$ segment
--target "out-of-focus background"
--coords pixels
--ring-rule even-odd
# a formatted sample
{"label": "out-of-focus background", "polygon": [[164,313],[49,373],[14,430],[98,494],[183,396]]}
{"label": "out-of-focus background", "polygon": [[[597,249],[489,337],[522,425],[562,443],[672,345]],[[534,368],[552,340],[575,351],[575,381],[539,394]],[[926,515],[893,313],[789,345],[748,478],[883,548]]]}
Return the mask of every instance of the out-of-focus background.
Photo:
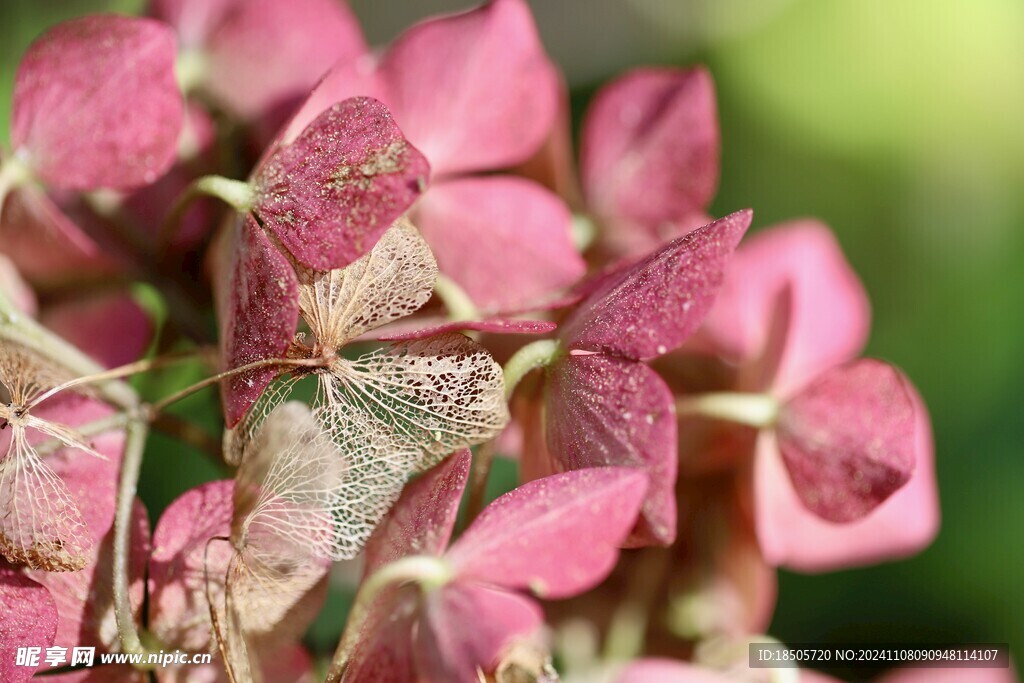
{"label": "out-of-focus background", "polygon": [[[704,63],[710,67],[718,88],[724,150],[722,179],[714,214],[753,206],[757,228],[800,215],[819,217],[832,226],[871,295],[875,322],[868,352],[902,366],[922,391],[934,419],[943,520],[935,545],[911,560],[815,577],[782,573],[779,605],[771,632],[783,641],[862,640],[1010,642],[1019,662],[1024,651],[1024,206],[1024,1],[1000,0],[534,0],[538,23],[550,53],[566,70],[578,116],[595,86],[634,65]],[[0,6],[0,129],[6,137],[10,90],[17,59],[32,38],[52,22],[99,9],[133,12],[143,4],[140,0],[4,0]],[[352,0],[372,42],[384,43],[416,18],[473,4],[465,0]],[[187,485],[214,475],[201,459],[184,454],[171,466],[148,463],[143,479],[152,517]]]}

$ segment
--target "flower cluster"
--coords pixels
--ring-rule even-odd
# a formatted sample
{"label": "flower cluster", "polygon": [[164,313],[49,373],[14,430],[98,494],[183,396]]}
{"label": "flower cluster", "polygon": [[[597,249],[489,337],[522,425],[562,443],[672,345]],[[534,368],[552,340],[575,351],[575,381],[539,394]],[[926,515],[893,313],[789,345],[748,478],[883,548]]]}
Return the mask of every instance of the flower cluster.
{"label": "flower cluster", "polygon": [[[326,669],[328,682],[720,681],[747,674],[745,642],[764,635],[775,604],[775,567],[820,571],[906,556],[928,545],[938,526],[930,424],[922,399],[902,372],[882,360],[858,358],[869,329],[867,295],[827,227],[810,220],[764,229],[744,240],[755,216],[746,208],[716,219],[707,213],[718,182],[719,141],[713,81],[705,69],[640,69],[600,89],[583,119],[578,163],[572,156],[561,75],[544,51],[525,0],[500,0],[414,26],[382,50],[370,50],[349,10],[330,0],[152,0],[148,18],[97,15],[62,23],[37,38],[21,60],[13,94],[11,146],[0,158],[0,676],[17,683],[46,668],[52,681],[150,681],[145,663],[69,668],[66,662],[17,663],[16,649],[94,647],[103,653],[209,652],[214,662],[154,669],[159,681],[307,681]],[[135,492],[152,430],[210,451],[232,476],[182,492],[153,526]],[[323,607],[329,584],[348,581],[354,596],[349,614],[329,614],[340,637],[335,654],[308,649],[303,637]],[[167,408],[212,384],[221,387],[222,441]],[[124,378],[179,363],[203,366],[205,379],[151,396]],[[491,475],[497,457],[515,463],[521,485]],[[139,282],[157,305],[139,303]]]}

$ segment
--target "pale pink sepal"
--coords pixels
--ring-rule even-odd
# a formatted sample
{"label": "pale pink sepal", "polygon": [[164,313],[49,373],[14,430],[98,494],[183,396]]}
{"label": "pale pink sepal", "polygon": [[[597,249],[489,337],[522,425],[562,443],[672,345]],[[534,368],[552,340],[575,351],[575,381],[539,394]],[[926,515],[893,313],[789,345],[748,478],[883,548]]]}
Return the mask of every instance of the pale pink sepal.
{"label": "pale pink sepal", "polygon": [[274,109],[294,105],[311,90],[318,80],[336,61],[353,59],[368,50],[359,26],[346,3],[331,0],[235,0],[226,14],[207,38],[204,53],[209,69],[204,87],[233,113],[247,120],[272,114]]}
{"label": "pale pink sepal", "polygon": [[93,15],[56,25],[32,44],[19,65],[13,94],[11,136],[13,146],[34,173],[50,185],[71,189],[126,188],[152,183],[173,164],[183,117],[182,97],[174,73],[176,44],[172,30],[164,24],[155,20],[112,15]]}
{"label": "pale pink sepal", "polygon": [[549,294],[571,285],[584,275],[586,265],[573,244],[570,212],[565,203],[548,190],[527,179],[501,175],[445,181],[434,185],[415,208],[414,221],[430,245],[441,271],[461,286],[480,309],[500,311],[525,308]]}
{"label": "pale pink sepal", "polygon": [[684,233],[693,217],[704,214],[717,188],[719,172],[719,131],[713,81],[705,69],[644,68],[632,71],[599,91],[588,111],[581,136],[581,177],[588,207],[602,219],[603,238],[613,244],[616,252],[627,253],[651,246]]}
{"label": "pale pink sepal", "polygon": [[45,309],[40,317],[41,322],[107,367],[116,367],[138,359],[146,350],[152,339],[153,326],[149,318],[130,294],[120,292],[94,294],[60,302]]}
{"label": "pale pink sepal", "polygon": [[709,336],[714,346],[733,361],[748,362],[760,356],[764,350],[780,292],[788,286],[792,298],[784,345],[769,387],[744,387],[747,391],[769,389],[783,398],[798,390],[820,373],[857,355],[867,340],[870,322],[869,304],[863,286],[845,258],[836,239],[826,226],[812,219],[778,225],[756,234],[742,244],[727,268],[726,278],[701,334]]}
{"label": "pale pink sepal", "polygon": [[382,58],[379,66],[382,80],[388,84],[388,102],[410,140],[424,152],[438,176],[507,167],[526,160],[540,146],[552,126],[557,112],[558,82],[555,69],[544,52],[528,6],[524,0],[494,0],[468,12],[424,21],[399,37]]}
{"label": "pale pink sepal", "polygon": [[535,601],[517,594],[469,582],[460,581],[444,587],[428,595],[423,609],[425,613],[415,637],[414,650],[420,680],[426,683],[479,683],[478,669],[491,670],[496,666],[502,650],[517,636],[527,636],[538,630],[543,624],[543,615]]}
{"label": "pale pink sepal", "polygon": [[591,468],[558,474],[524,484],[492,502],[448,551],[446,556],[460,582],[477,581],[512,589],[529,589],[538,595],[553,599],[575,595],[592,587],[607,575],[617,560],[620,546],[634,525],[647,485],[647,476],[634,469],[617,467]]}

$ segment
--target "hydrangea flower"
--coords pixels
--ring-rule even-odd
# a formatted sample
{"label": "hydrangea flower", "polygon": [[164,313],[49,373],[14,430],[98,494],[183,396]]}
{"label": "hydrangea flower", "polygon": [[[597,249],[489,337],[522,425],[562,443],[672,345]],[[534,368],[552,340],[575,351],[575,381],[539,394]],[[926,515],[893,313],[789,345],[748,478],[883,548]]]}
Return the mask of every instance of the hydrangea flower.
{"label": "hydrangea flower", "polygon": [[[899,557],[920,549],[933,538],[938,522],[930,428],[926,410],[915,390],[900,372],[880,361],[855,359],[868,334],[867,297],[828,230],[815,222],[785,225],[756,236],[737,252],[718,300],[690,351],[714,351],[733,365],[725,380],[695,380],[697,370],[672,370],[673,359],[664,365],[665,374],[678,376],[677,388],[692,398],[683,412],[729,418],[738,407],[742,423],[770,427],[759,433],[751,473],[756,530],[762,552],[770,563],[810,571]],[[685,468],[697,470],[718,466],[738,466],[742,476],[754,433],[751,428],[690,416],[681,417],[680,442]],[[742,391],[756,397],[740,409],[738,402],[716,415],[715,398],[701,399],[700,389]],[[687,461],[695,443],[703,445],[704,457]]]}
{"label": "hydrangea flower", "polygon": [[425,154],[433,170],[433,184],[416,205],[412,217],[435,252],[442,273],[459,285],[480,309],[491,311],[517,310],[535,304],[541,296],[571,285],[584,273],[584,265],[570,238],[571,216],[562,201],[538,185],[519,177],[492,173],[525,161],[540,145],[553,124],[557,110],[558,78],[540,43],[528,6],[523,0],[495,0],[468,12],[426,21],[406,31],[380,56],[367,52],[357,58],[340,61],[322,81],[285,131],[285,140],[293,136],[331,102],[356,95],[370,95],[387,104],[410,141]]}
{"label": "hydrangea flower", "polygon": [[458,506],[468,475],[471,455],[463,451],[410,484],[367,546],[366,582],[378,582],[404,563],[419,562],[425,568],[420,582],[383,584],[353,634],[358,640],[351,649],[342,680],[423,681],[474,683],[481,673],[492,673],[506,647],[517,637],[533,633],[543,621],[536,603],[520,594],[523,589],[554,600],[576,594],[596,585],[616,563],[618,547],[633,525],[647,483],[644,474],[623,468],[597,468],[562,474],[532,482],[494,500],[455,543],[450,543]]}

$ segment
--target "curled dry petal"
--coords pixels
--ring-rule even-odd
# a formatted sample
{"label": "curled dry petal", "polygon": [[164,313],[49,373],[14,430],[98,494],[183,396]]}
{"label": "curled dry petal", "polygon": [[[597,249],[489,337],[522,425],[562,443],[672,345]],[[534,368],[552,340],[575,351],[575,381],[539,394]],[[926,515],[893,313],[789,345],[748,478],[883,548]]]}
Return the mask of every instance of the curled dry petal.
{"label": "curled dry petal", "polygon": [[504,311],[525,308],[549,293],[566,288],[583,276],[586,267],[573,242],[571,213],[563,201],[543,187],[529,180],[508,176],[488,176],[456,179],[436,184],[416,207],[415,219],[437,256],[440,269],[461,286],[478,307],[485,310]]}
{"label": "curled dry petal", "polygon": [[696,331],[709,310],[722,283],[727,261],[750,224],[753,212],[744,209],[674,240],[647,258],[614,277],[609,277],[582,303],[562,327],[561,336],[570,348],[612,354],[634,359],[649,359],[663,354],[677,347]]}
{"label": "curled dry petal", "polygon": [[620,546],[634,526],[647,486],[647,477],[641,472],[630,468],[608,467],[573,471],[530,482],[498,498],[486,508],[446,554],[459,583],[481,582],[510,589],[529,589],[541,596],[551,598],[569,597],[591,588],[608,574],[617,560]]}
{"label": "curled dry petal", "polygon": [[937,492],[931,424],[924,402],[908,382],[904,387],[911,398],[914,414],[914,470],[908,482],[868,515],[859,520],[841,524],[826,521],[808,509],[797,494],[771,433],[762,433],[759,439],[753,474],[755,517],[758,541],[766,560],[771,564],[807,572],[816,572],[861,565],[908,556],[919,551],[930,543],[938,531],[940,515]]}
{"label": "curled dry petal", "polygon": [[12,567],[0,565],[0,678],[9,683],[21,683],[30,680],[37,668],[16,665],[18,648],[26,647],[47,648],[53,644],[57,628],[58,616],[56,603],[47,589]]}
{"label": "curled dry petal", "polygon": [[[231,231],[222,233],[215,252],[219,259],[215,291],[221,328],[221,354],[225,369],[236,368],[259,360],[282,357],[292,340],[298,324],[298,282],[294,271],[251,216],[237,219]],[[235,375],[224,381],[222,397],[227,426],[233,428],[279,372],[278,368],[266,367]]]}
{"label": "curled dry petal", "polygon": [[300,309],[319,346],[337,350],[360,335],[414,313],[430,299],[437,276],[437,266],[429,247],[414,226],[405,220],[400,220],[384,234],[370,252],[346,267],[325,272],[301,271]]}
{"label": "curled dry petal", "polygon": [[517,594],[469,582],[460,582],[447,585],[427,595],[423,608],[423,617],[416,632],[415,649],[419,678],[427,683],[477,683],[480,679],[477,670],[492,671],[497,666],[501,654],[514,638],[535,633],[543,623],[543,613],[534,601]]}
{"label": "curled dry petal", "polygon": [[463,450],[428,471],[406,486],[395,505],[367,543],[365,573],[366,577],[388,563],[410,555],[442,555],[448,545],[455,523],[461,499],[468,478],[472,456],[468,450]]}
{"label": "curled dry petal", "polygon": [[588,206],[603,220],[604,237],[618,254],[652,247],[684,232],[688,223],[706,210],[717,188],[719,171],[719,134],[714,89],[710,74],[704,69],[679,70],[646,68],[633,71],[599,91],[587,113],[581,136],[581,175]]}
{"label": "curled dry petal", "polygon": [[320,114],[295,140],[274,150],[256,170],[253,181],[256,192],[255,210],[265,228],[302,264],[317,270],[327,270],[346,266],[367,252],[394,221],[405,212],[426,186],[429,170],[426,159],[403,136],[386,107],[376,100],[362,96],[339,102]]}
{"label": "curled dry petal", "polygon": [[96,15],[61,23],[36,40],[23,57],[16,76],[13,99],[11,136],[14,148],[38,176],[51,185],[72,189],[128,188],[154,182],[172,164],[183,117],[183,104],[174,73],[176,47],[173,33],[168,26],[154,20],[111,15]]}
{"label": "curled dry petal", "polygon": [[915,413],[906,385],[907,381],[897,369],[879,361],[863,359],[827,372],[789,401],[784,407],[777,426],[778,445],[795,489],[806,507],[826,520],[837,522],[851,522],[869,513],[908,481],[915,466]]}
{"label": "curled dry petal", "polygon": [[[675,483],[677,470],[675,409],[671,391],[652,369],[640,363],[594,354],[590,355],[568,355],[557,362],[549,371],[545,401],[545,428],[548,446],[556,471],[573,470],[613,465],[639,468],[648,474],[650,481],[637,528],[630,538],[629,545],[669,544],[674,540],[676,531]],[[524,459],[531,459],[535,454],[525,452]]]}

